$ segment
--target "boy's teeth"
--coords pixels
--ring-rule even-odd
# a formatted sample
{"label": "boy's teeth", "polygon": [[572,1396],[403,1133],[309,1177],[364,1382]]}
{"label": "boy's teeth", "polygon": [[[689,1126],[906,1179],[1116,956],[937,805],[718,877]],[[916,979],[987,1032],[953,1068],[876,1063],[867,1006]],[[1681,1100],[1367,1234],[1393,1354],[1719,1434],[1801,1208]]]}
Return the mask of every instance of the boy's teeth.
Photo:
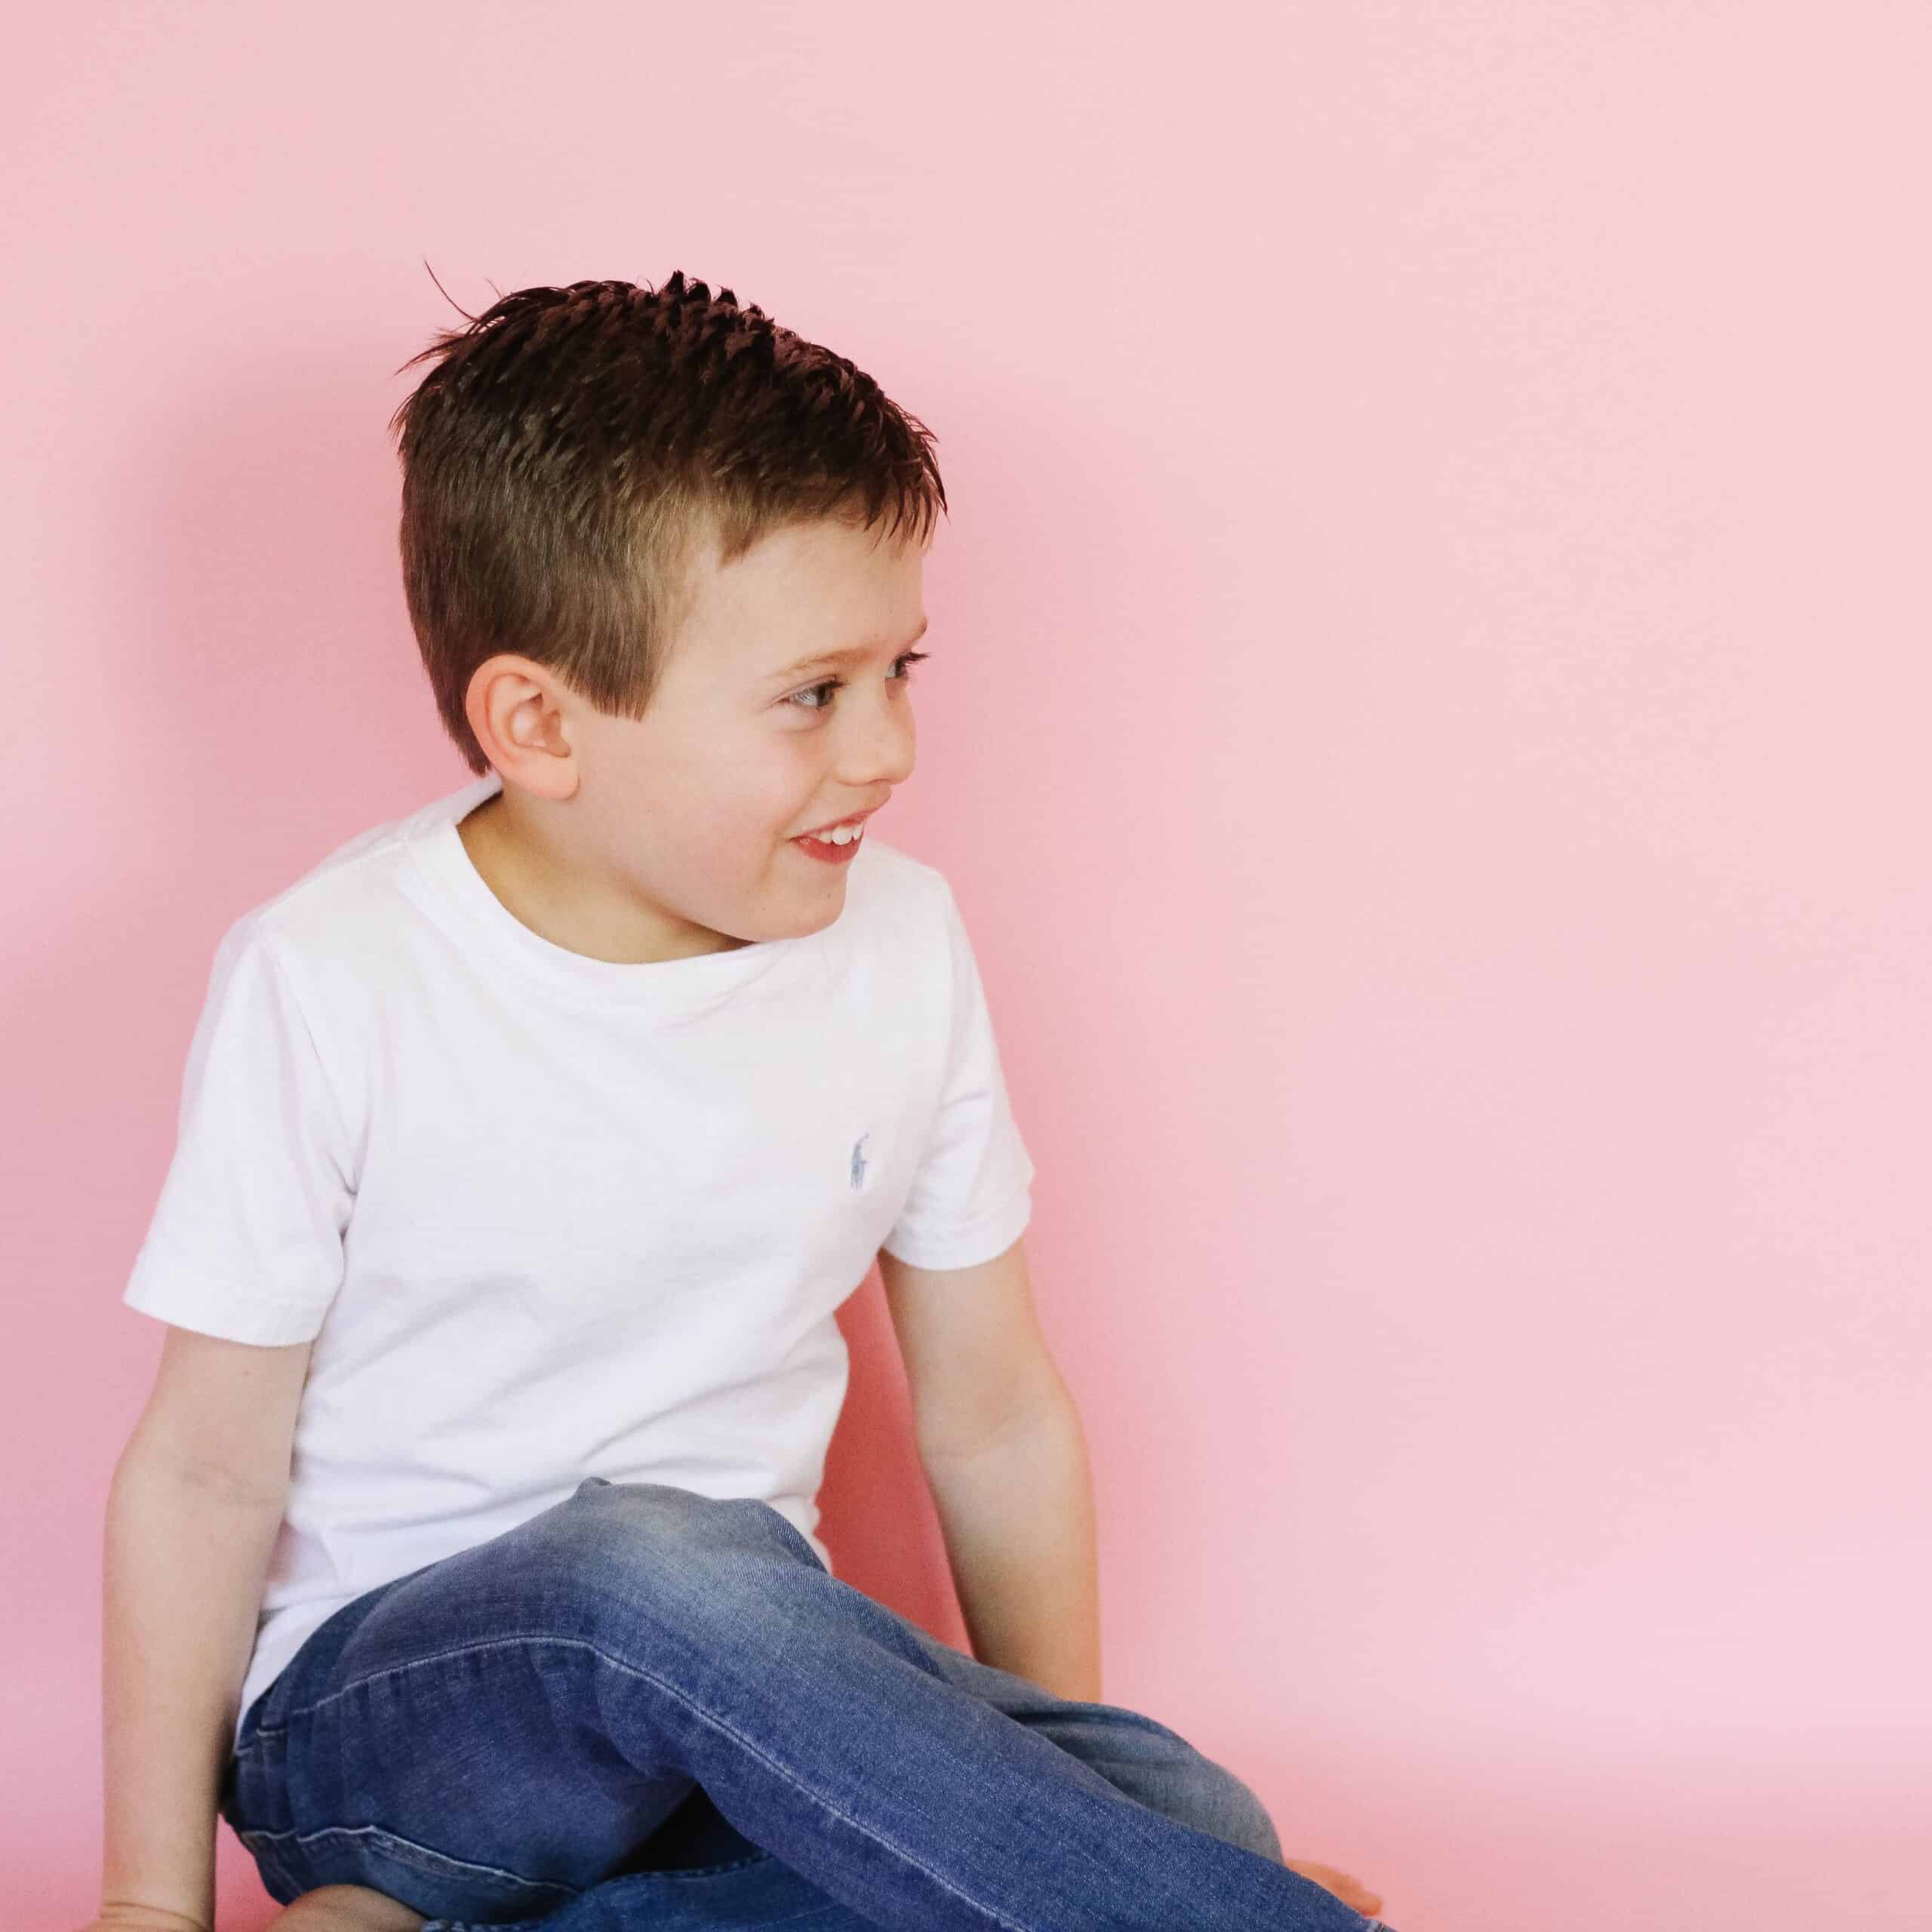
{"label": "boy's teeth", "polygon": [[834,827],[825,832],[809,835],[823,842],[842,844],[851,842],[860,835],[861,826],[858,823],[850,823]]}

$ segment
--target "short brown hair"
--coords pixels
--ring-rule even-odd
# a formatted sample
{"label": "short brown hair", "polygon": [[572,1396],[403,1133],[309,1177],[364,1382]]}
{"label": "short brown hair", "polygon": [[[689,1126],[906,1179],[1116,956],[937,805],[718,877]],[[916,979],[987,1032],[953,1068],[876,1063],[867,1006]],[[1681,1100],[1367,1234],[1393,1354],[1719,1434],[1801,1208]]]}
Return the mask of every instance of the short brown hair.
{"label": "short brown hair", "polygon": [[391,419],[404,471],[399,539],[408,609],[444,725],[475,774],[490,768],[464,712],[465,694],[476,667],[497,651],[512,651],[549,666],[600,711],[637,718],[649,705],[688,600],[692,547],[710,535],[721,568],[783,525],[828,516],[894,535],[909,523],[922,544],[946,501],[927,430],[851,362],[676,270],[658,291],[616,280],[520,289],[438,337],[402,368],[439,358]]}

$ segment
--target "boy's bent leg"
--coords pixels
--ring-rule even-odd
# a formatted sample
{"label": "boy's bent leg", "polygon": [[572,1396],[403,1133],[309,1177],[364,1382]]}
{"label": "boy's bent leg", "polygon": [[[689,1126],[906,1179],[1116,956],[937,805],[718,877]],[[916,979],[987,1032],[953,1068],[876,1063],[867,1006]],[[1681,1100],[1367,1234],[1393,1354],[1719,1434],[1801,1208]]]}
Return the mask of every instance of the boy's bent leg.
{"label": "boy's bent leg", "polygon": [[1279,1863],[1284,1855],[1274,1823],[1257,1795],[1231,1770],[1205,1755],[1178,1733],[1140,1712],[1115,1704],[1062,1699],[1026,1678],[988,1665],[924,1631],[917,1631],[928,1653],[947,1680],[1075,1757],[1130,1798],[1161,1814]]}
{"label": "boy's bent leg", "polygon": [[[1355,1932],[1370,1923],[1334,1895],[1281,1866],[1272,1826],[1251,1792],[1164,1727],[1116,1706],[1069,1704],[964,1656],[824,1571],[804,1538],[777,1512],[756,1503],[715,1618],[688,1607],[657,1634],[698,1641],[679,1669],[647,1664],[653,1690],[639,1694],[719,1811],[746,1836],[880,1926],[1045,1932]],[[695,1500],[695,1521],[657,1529],[708,1549],[702,1518],[743,1506]],[[611,1507],[630,1507],[624,1489],[691,1510],[686,1494],[629,1485],[604,1491]],[[1201,1818],[1197,1826],[1124,1795],[1129,1784]],[[1035,1722],[1015,1721],[1016,1703],[986,1696],[992,1679],[1015,1687]],[[1088,1754],[1108,1760],[1109,1776],[1088,1761]],[[758,1550],[761,1530],[780,1547]]]}
{"label": "boy's bent leg", "polygon": [[[500,1537],[390,1586],[337,1647],[272,1693],[253,1749],[287,1750],[291,1815],[285,1847],[309,1857],[308,1883],[340,1875],[414,1902],[429,1895],[315,1862],[343,1833],[468,1884],[487,1878],[552,1909],[583,1894],[697,1784],[737,1830],[832,1900],[880,1926],[928,1932],[1360,1932],[1369,1922],[1334,1896],[1265,1856],[1148,1808],[1061,1746],[953,1682],[918,1628],[827,1573],[802,1535],[768,1504],[711,1500],[678,1488],[588,1480],[571,1498]],[[468,1916],[484,1921],[514,1919],[509,1888]],[[380,1787],[383,1818],[368,1817],[370,1787]]]}
{"label": "boy's bent leg", "polygon": [[791,1932],[878,1932],[728,1825],[688,1773],[657,1764],[638,1771],[617,1755],[599,1730],[594,1703],[574,1713],[570,1688],[551,1671],[555,1629],[583,1628],[583,1617],[564,1610],[585,1567],[601,1570],[610,1527],[561,1547],[555,1535],[537,1535],[542,1516],[451,1558],[392,1580],[345,1605],[309,1638],[248,1717],[224,1779],[220,1811],[252,1854],[272,1897],[335,1932],[347,1909],[407,1910],[417,1932],[734,1932],[781,1922]]}

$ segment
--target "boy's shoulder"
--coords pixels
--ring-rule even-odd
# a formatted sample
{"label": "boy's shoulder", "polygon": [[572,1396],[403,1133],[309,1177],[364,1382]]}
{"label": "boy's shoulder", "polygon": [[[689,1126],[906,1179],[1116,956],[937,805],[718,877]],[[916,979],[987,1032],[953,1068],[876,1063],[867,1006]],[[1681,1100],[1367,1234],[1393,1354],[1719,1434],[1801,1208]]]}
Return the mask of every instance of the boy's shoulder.
{"label": "boy's shoulder", "polygon": [[465,814],[497,787],[494,774],[368,828],[338,844],[291,881],[238,915],[223,937],[225,948],[254,940],[269,942],[278,954],[346,954],[373,964],[371,948],[408,909],[409,871],[423,842]]}

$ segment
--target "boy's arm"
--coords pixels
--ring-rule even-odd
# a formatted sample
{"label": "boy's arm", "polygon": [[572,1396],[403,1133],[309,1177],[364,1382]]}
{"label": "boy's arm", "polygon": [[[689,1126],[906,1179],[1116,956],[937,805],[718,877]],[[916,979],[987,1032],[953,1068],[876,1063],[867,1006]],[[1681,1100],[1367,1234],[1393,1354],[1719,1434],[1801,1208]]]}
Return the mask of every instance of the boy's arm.
{"label": "boy's arm", "polygon": [[268,1566],[285,1502],[293,1423],[312,1345],[261,1347],[203,1335],[169,1326],[154,1392],[117,1466],[110,1489],[104,1534],[103,1641],[104,1826],[102,1909],[144,1908],[161,1924],[213,1927],[215,1826],[220,1780],[229,1754]]}
{"label": "boy's arm", "polygon": [[1051,1358],[1033,1306],[1023,1241],[1017,1241],[1002,1254],[977,1266],[943,1270],[916,1269],[881,1251],[878,1257],[887,1301],[906,1370],[918,1451],[933,1495],[958,1598],[976,1658],[1072,1700],[1100,1700],[1097,1567],[1091,1474],[1082,1429],[1072,1397]]}

